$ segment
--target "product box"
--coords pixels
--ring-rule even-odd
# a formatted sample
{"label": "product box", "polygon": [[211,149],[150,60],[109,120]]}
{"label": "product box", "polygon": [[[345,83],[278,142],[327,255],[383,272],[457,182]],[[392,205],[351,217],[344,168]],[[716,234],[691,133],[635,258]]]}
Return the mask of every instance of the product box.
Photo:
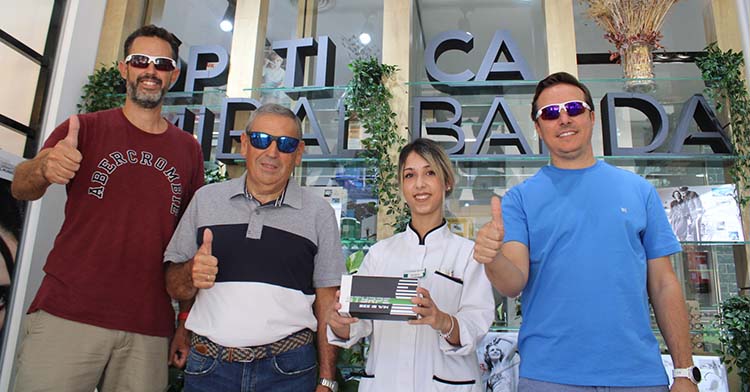
{"label": "product box", "polygon": [[345,316],[363,319],[393,320],[402,321],[418,318],[412,310],[413,304],[410,299],[417,296],[418,278],[406,278],[356,275],[343,275],[341,284],[339,300],[342,306],[339,313]]}

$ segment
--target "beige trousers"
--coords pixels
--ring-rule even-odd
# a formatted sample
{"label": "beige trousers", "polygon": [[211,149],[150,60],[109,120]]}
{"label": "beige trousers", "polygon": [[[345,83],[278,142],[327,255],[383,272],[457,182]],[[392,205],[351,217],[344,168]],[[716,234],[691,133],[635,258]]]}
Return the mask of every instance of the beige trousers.
{"label": "beige trousers", "polygon": [[18,371],[13,390],[19,392],[33,391],[92,392],[97,388],[99,392],[141,392],[145,391],[164,392],[167,386],[168,338],[151,336],[102,328],[57,317],[43,311],[38,311],[26,316],[22,332],[23,336],[17,360]]}

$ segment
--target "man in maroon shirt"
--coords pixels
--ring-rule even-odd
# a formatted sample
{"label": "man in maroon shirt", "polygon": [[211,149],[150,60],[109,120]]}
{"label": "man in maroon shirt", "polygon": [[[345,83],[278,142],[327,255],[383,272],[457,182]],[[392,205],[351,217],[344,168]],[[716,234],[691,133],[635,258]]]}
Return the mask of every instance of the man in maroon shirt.
{"label": "man in maroon shirt", "polygon": [[171,83],[177,79],[180,70],[176,67],[178,44],[170,32],[155,26],[144,26],[129,36],[124,45],[125,59],[119,62],[119,69],[127,84],[126,102],[121,108],[74,116],[56,128],[36,157],[18,165],[11,190],[17,199],[32,200],[40,198],[51,184],[65,184],[68,197],[65,206],[65,220],[44,267],[45,277],[26,318],[18,361],[17,390],[92,391],[164,391],[167,383],[168,338],[174,332],[174,313],[164,285],[163,253],[182,213],[197,188],[203,184],[203,165],[200,147],[193,137],[172,125],[161,116],[162,101]]}

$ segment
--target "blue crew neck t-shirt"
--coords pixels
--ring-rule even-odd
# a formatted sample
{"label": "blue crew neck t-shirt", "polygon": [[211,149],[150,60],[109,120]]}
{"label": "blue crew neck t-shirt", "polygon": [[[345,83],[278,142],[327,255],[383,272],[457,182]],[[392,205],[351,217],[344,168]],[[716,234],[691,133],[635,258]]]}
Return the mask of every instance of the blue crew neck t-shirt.
{"label": "blue crew neck t-shirt", "polygon": [[598,386],[639,386],[666,385],[668,380],[661,361],[659,347],[651,328],[647,283],[647,260],[681,252],[681,247],[669,224],[658,194],[652,185],[635,174],[599,161],[586,169],[567,170],[547,165],[532,177],[508,191],[502,201],[506,242],[516,241],[528,246],[530,257],[529,279],[522,295],[523,322],[520,331],[521,377],[562,384]]}

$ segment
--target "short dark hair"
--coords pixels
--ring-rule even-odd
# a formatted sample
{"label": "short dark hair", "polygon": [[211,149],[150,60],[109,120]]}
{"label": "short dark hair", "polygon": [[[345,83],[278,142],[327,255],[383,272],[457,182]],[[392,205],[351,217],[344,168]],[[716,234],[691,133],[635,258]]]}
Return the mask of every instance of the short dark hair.
{"label": "short dark hair", "polygon": [[124,55],[126,56],[130,54],[130,50],[135,39],[139,37],[152,37],[159,38],[169,43],[172,50],[172,57],[176,62],[178,59],[178,53],[180,42],[174,35],[165,29],[154,25],[145,25],[136,30],[128,36],[124,43]]}
{"label": "short dark hair", "polygon": [[560,84],[568,84],[576,87],[583,91],[585,96],[584,100],[588,104],[592,111],[594,111],[594,106],[592,97],[589,89],[574,76],[565,72],[557,72],[546,77],[537,84],[535,94],[532,102],[531,117],[532,121],[536,121],[535,115],[538,110],[537,105],[537,101],[541,93],[548,88]]}

